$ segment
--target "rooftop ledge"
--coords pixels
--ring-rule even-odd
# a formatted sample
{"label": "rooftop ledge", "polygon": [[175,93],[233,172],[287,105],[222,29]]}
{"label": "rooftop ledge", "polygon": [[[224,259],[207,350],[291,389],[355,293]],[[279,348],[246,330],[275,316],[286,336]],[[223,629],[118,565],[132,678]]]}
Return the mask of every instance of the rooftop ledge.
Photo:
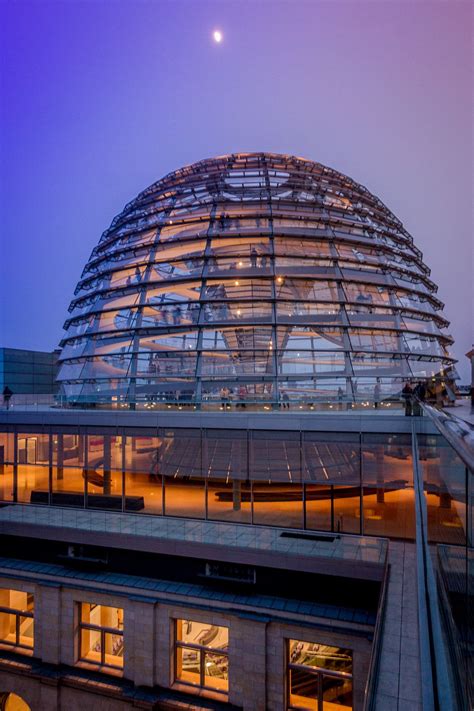
{"label": "rooftop ledge", "polygon": [[[0,426],[11,425],[85,427],[186,428],[256,430],[263,429],[293,431],[306,430],[334,432],[355,432],[412,433],[412,421],[420,418],[405,417],[402,410],[370,410],[302,412],[297,410],[266,412],[235,411],[219,412],[208,412],[184,410],[182,412],[168,411],[92,410],[47,408],[43,410],[0,410]],[[424,426],[432,427],[427,421]]]}
{"label": "rooftop ledge", "polygon": [[300,531],[268,527],[164,517],[60,508],[27,506],[17,504],[0,507],[0,534],[100,546],[219,561],[378,581],[383,579],[387,559],[388,541],[382,538]]}

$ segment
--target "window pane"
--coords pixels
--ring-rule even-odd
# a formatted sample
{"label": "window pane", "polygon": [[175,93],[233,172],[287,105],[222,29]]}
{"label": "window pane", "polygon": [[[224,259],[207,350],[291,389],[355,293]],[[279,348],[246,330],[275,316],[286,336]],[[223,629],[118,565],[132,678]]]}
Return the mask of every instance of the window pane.
{"label": "window pane", "polygon": [[353,708],[352,701],[352,680],[348,679],[341,679],[323,675],[322,680],[323,711],[348,711]]}
{"label": "window pane", "polygon": [[201,685],[200,672],[200,663],[201,653],[199,650],[182,647],[177,647],[176,653],[177,657],[177,664],[176,675],[179,680],[196,685]]}
{"label": "window pane", "polygon": [[308,485],[306,487],[306,526],[310,529],[330,531],[332,526],[332,487],[321,485]]}
{"label": "window pane", "polygon": [[251,523],[251,495],[249,483],[237,479],[233,480],[221,479],[208,480],[207,499],[209,519],[247,523]]}
{"label": "window pane", "polygon": [[29,595],[28,593],[20,591],[8,589],[4,589],[0,591],[0,607],[4,607],[23,612],[33,612],[33,595]]}
{"label": "window pane", "polygon": [[115,510],[122,510],[122,476],[121,472],[115,471],[97,471],[91,468],[87,472],[87,507]]}
{"label": "window pane", "polygon": [[[17,492],[17,501],[41,503],[47,503],[49,484],[49,473],[48,469],[49,455],[49,435],[40,433],[34,434],[26,434],[18,433],[18,469]],[[35,494],[38,490],[42,492],[38,500],[35,499]]]}
{"label": "window pane", "polygon": [[218,649],[227,650],[228,644],[228,628],[207,623],[185,620],[177,620],[177,640],[186,643],[195,644],[213,649]]}
{"label": "window pane", "polygon": [[352,673],[352,652],[349,650],[324,644],[319,644],[294,640],[290,640],[290,663],[295,664],[312,667],[316,667],[346,673]]}
{"label": "window pane", "polygon": [[155,465],[150,464],[150,473],[126,472],[125,477],[125,511],[139,511],[145,513],[162,515],[162,478]]}
{"label": "window pane", "polygon": [[204,662],[204,686],[222,691],[228,691],[228,659],[227,655],[221,655],[213,653],[205,653]]}
{"label": "window pane", "polygon": [[289,669],[290,685],[290,706],[302,709],[310,709],[317,711],[318,707],[318,674],[313,673],[298,669]]}
{"label": "window pane", "polygon": [[253,484],[253,499],[254,523],[265,525],[275,525],[283,527],[303,528],[303,503],[302,486],[298,483],[291,484],[258,482]]}
{"label": "window pane", "polygon": [[26,434],[18,433],[18,464],[29,464],[33,465],[38,464],[48,464],[49,458],[49,435],[40,433],[34,434]]}
{"label": "window pane", "polygon": [[373,535],[413,538],[415,533],[415,512],[411,436],[402,434],[363,434],[362,458],[364,493],[364,532]]}
{"label": "window pane", "polygon": [[98,664],[102,664],[101,655],[101,633],[99,630],[95,630],[81,629],[80,650],[80,658]]}
{"label": "window pane", "polygon": [[58,466],[53,468],[51,504],[55,505],[62,506],[84,507],[84,469],[78,468]]}
{"label": "window pane", "polygon": [[123,651],[124,653],[123,636],[120,634],[105,633],[105,638],[104,642],[105,646],[104,663],[108,665],[123,668]]}
{"label": "window pane", "polygon": [[18,643],[23,646],[33,648],[34,632],[34,622],[33,618],[20,616],[19,621],[19,638]]}
{"label": "window pane", "polygon": [[178,516],[194,518],[205,518],[205,485],[204,480],[195,478],[189,479],[184,478],[180,479],[164,478],[165,494],[165,513],[169,516]]}
{"label": "window pane", "polygon": [[12,644],[16,644],[16,615],[0,612],[0,640],[6,643]]}
{"label": "window pane", "polygon": [[334,530],[349,533],[360,534],[360,502],[361,488],[349,485],[345,486],[333,486],[334,508]]}
{"label": "window pane", "polygon": [[14,488],[13,465],[0,464],[0,501],[12,501],[14,498]]}
{"label": "window pane", "polygon": [[90,603],[81,603],[81,622],[84,623],[94,625],[100,627],[104,627],[121,630],[123,629],[123,609],[109,606],[97,605]]}

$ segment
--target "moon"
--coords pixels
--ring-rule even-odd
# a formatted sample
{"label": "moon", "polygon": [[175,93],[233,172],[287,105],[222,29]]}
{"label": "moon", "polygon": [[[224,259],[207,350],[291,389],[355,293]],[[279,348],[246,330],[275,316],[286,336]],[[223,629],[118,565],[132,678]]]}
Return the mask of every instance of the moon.
{"label": "moon", "polygon": [[222,32],[219,30],[215,30],[213,33],[213,38],[216,43],[221,43],[223,38]]}

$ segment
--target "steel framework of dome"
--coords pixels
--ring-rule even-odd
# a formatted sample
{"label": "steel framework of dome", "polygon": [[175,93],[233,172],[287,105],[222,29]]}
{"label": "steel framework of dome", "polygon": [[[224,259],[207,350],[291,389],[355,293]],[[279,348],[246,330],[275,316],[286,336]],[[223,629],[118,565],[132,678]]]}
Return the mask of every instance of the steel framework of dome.
{"label": "steel framework of dome", "polygon": [[60,376],[62,398],[72,403],[113,403],[210,406],[249,405],[288,407],[291,402],[312,406],[317,402],[372,400],[381,402],[399,393],[405,381],[442,375],[454,365],[446,349],[453,340],[442,331],[448,324],[421,254],[399,220],[365,188],[339,172],[312,161],[284,155],[259,153],[226,155],[177,170],[146,189],[115,218],[94,249],[77,286],[63,337]]}

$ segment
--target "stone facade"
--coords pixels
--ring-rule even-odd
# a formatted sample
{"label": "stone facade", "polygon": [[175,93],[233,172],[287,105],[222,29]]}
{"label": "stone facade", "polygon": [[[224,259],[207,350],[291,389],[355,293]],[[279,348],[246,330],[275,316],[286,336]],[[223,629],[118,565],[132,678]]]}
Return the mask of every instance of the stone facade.
{"label": "stone facade", "polygon": [[[144,589],[114,591],[88,587],[75,580],[73,588],[71,581],[27,582],[23,579],[0,577],[0,587],[32,592],[35,597],[35,637],[33,654],[15,655],[3,654],[7,647],[0,648],[0,691],[11,691],[22,697],[34,711],[74,711],[93,705],[94,711],[120,711],[131,708],[196,708],[208,698],[222,703],[222,708],[237,708],[246,711],[284,711],[286,707],[286,660],[288,639],[319,642],[351,649],[353,656],[354,710],[361,709],[371,649],[371,628],[353,623],[328,625],[328,621],[295,614],[279,615],[269,608],[266,612],[232,608],[218,601],[189,598],[158,599]],[[216,693],[200,691],[174,680],[174,650],[175,620],[180,618],[229,627],[229,698]],[[93,666],[78,661],[78,602],[90,602],[124,609],[124,670],[98,676]],[[186,694],[187,703],[168,701],[160,703],[159,689],[170,689]],[[134,691],[139,687],[148,691],[140,699]]]}

